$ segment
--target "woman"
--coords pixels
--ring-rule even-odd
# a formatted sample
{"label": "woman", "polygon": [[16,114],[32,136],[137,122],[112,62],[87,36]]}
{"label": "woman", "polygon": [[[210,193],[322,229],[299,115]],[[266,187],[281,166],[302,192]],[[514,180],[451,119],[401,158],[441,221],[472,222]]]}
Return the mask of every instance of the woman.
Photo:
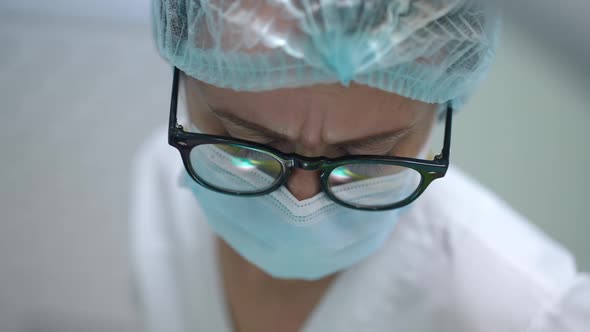
{"label": "woman", "polygon": [[[146,325],[149,331],[524,331],[583,331],[590,323],[590,281],[577,273],[569,255],[484,189],[457,170],[449,167],[452,117],[487,71],[495,48],[499,25],[496,12],[481,5],[452,0],[382,1],[287,1],[157,0],[153,2],[155,35],[160,54],[175,67],[169,127],[145,146],[137,161],[137,186],[133,220],[134,250]],[[434,157],[427,154],[430,136],[437,119],[445,125],[445,142]],[[186,106],[187,121],[179,123],[180,109]],[[179,91],[185,93],[186,103],[178,102]]]}

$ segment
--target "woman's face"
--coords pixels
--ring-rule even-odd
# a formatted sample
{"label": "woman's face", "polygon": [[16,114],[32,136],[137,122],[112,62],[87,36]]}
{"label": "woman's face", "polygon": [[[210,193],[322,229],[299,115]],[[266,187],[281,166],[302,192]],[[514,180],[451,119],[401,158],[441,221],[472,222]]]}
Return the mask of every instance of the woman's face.
{"label": "woman's face", "polygon": [[[307,87],[283,89],[264,92],[242,92],[215,87],[185,75],[185,90],[190,120],[204,133],[228,136],[269,145],[286,153],[292,152],[309,157],[321,156],[330,157],[365,154],[416,157],[424,150],[434,126],[438,105],[424,103],[354,83],[349,88],[338,84],[315,85]],[[312,197],[322,190],[317,172],[295,169],[287,182],[287,187],[296,198],[300,200]]]}

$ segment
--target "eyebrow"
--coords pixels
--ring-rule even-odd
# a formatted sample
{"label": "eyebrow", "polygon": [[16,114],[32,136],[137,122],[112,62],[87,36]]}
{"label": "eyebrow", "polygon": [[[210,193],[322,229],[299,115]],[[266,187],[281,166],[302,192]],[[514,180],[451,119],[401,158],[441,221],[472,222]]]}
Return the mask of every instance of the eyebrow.
{"label": "eyebrow", "polygon": [[[388,141],[397,140],[407,135],[413,131],[415,125],[411,125],[406,127],[383,133],[366,137],[335,143],[335,145],[354,147],[363,147],[377,144]],[[219,109],[211,109],[209,111],[222,120],[224,120],[234,126],[238,126],[249,130],[257,132],[265,136],[276,138],[287,141],[291,139],[285,135],[238,117],[226,111]]]}

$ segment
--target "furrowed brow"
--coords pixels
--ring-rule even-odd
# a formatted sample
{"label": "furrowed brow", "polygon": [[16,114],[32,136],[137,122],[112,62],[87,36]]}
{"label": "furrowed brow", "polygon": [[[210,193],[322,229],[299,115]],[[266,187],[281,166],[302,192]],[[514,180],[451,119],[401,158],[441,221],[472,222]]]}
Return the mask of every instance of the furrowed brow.
{"label": "furrowed brow", "polygon": [[[415,126],[413,123],[412,125],[402,128],[376,135],[340,142],[335,142],[332,144],[347,147],[353,147],[357,148],[370,146],[382,143],[390,142],[394,142],[406,136],[412,132]],[[226,111],[219,109],[211,109],[210,111],[221,120],[227,122],[231,125],[241,127],[272,138],[276,138],[287,141],[290,139],[287,136],[238,117]]]}

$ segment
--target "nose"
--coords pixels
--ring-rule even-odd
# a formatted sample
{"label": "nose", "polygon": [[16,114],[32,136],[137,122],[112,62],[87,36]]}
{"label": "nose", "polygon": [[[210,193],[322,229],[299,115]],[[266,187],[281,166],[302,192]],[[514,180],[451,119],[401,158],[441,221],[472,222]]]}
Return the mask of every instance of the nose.
{"label": "nose", "polygon": [[293,169],[289,178],[286,186],[289,191],[299,200],[304,200],[312,197],[321,192],[321,185],[319,171],[308,171],[300,169]]}

